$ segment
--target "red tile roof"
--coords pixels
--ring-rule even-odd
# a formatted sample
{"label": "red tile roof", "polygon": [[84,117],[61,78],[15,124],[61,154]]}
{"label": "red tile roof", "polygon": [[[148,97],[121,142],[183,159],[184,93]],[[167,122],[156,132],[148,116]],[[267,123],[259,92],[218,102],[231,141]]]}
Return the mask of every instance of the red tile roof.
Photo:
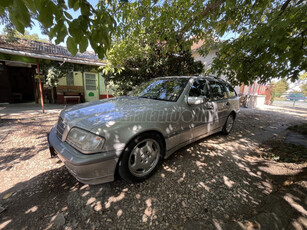
{"label": "red tile roof", "polygon": [[200,40],[196,43],[193,43],[191,47],[191,50],[194,51],[198,49],[199,48],[204,44],[205,40]]}

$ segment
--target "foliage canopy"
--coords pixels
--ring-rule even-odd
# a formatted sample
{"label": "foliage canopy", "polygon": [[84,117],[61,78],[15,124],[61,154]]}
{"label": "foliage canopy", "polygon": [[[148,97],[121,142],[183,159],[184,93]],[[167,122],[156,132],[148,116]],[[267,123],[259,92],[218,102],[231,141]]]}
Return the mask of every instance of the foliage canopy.
{"label": "foliage canopy", "polygon": [[280,81],[276,82],[273,86],[273,98],[278,97],[279,97],[288,90],[289,86],[289,85],[286,80],[287,79],[281,79]]}
{"label": "foliage canopy", "polygon": [[165,56],[161,54],[161,47],[156,46],[154,53],[150,55],[135,57],[128,58],[123,64],[124,68],[118,73],[113,73],[109,72],[104,75],[109,84],[109,85],[113,86],[114,95],[126,95],[130,91],[134,89],[134,86],[142,84],[144,81],[148,81],[152,78],[164,76],[179,76],[200,74],[204,68],[203,64],[199,61],[195,63],[190,51],[180,51],[177,55],[171,54]]}
{"label": "foliage canopy", "polygon": [[2,35],[5,36],[7,41],[10,42],[15,42],[16,38],[26,39],[36,41],[47,43],[49,43],[51,42],[46,39],[41,39],[37,33],[35,33],[31,34],[30,32],[26,30],[23,34],[19,32],[15,29],[9,29],[5,28]]}
{"label": "foliage canopy", "polygon": [[[55,42],[59,44],[67,37],[66,43],[69,50],[72,54],[76,54],[78,50],[84,53],[89,43],[98,54],[100,58],[104,58],[107,51],[111,67],[122,65],[126,59],[132,56],[147,55],[154,53],[154,44],[162,44],[164,54],[170,53],[174,54],[186,49],[190,49],[192,43],[202,39],[206,41],[200,52],[205,55],[213,45],[219,50],[219,55],[214,61],[211,71],[219,75],[224,74],[233,82],[250,82],[257,80],[265,82],[275,78],[286,77],[292,81],[296,80],[301,72],[307,69],[306,52],[306,17],[307,7],[306,0],[197,0],[193,1],[183,0],[140,0],[123,3],[119,0],[100,1],[96,6],[92,6],[87,0],[2,0],[0,4],[0,18],[5,22],[10,21],[19,32],[23,33],[25,28],[31,26],[33,19],[37,19],[51,39],[56,38]],[[81,14],[78,18],[74,18],[69,14],[68,9],[80,10]],[[235,36],[223,41],[217,40],[228,33]]]}
{"label": "foliage canopy", "polygon": [[44,60],[40,60],[39,66],[42,71],[46,76],[46,84],[50,87],[55,87],[58,85],[59,79],[67,75],[71,72],[73,71],[88,72],[93,68],[92,66],[82,65],[83,64],[69,63],[67,62],[63,63],[56,61]]}
{"label": "foliage canopy", "polygon": [[300,87],[302,92],[306,97],[307,95],[307,83],[304,84],[300,86],[302,87]]}

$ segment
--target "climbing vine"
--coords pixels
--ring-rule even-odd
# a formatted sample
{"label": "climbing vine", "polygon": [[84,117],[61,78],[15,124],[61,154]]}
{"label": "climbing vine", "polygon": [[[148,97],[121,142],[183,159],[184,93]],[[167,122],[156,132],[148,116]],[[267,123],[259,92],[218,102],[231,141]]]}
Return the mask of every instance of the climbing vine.
{"label": "climbing vine", "polygon": [[46,84],[50,87],[56,87],[58,84],[60,78],[64,77],[68,74],[73,71],[80,72],[88,72],[92,70],[98,68],[96,67],[73,63],[60,62],[48,60],[40,60],[40,68],[43,72],[44,75],[46,75]]}

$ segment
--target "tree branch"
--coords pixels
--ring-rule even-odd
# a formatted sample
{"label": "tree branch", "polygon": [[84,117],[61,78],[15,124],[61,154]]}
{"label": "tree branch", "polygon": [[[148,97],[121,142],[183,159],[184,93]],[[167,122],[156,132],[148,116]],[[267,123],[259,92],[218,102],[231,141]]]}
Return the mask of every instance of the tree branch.
{"label": "tree branch", "polygon": [[288,6],[289,4],[292,0],[287,0],[282,6],[280,10],[281,10],[280,14],[278,15],[280,16]]}
{"label": "tree branch", "polygon": [[204,17],[206,16],[217,8],[225,2],[227,1],[225,0],[219,0],[218,2],[207,5],[205,9],[200,13],[192,18],[192,19],[189,23],[185,25],[181,31],[181,37],[183,37],[184,33],[192,27],[195,21],[199,19],[199,17]]}

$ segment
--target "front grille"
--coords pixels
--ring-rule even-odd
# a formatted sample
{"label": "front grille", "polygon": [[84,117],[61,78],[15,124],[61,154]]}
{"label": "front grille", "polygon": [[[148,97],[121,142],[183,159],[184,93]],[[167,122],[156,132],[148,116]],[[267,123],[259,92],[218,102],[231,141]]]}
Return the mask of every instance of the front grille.
{"label": "front grille", "polygon": [[65,125],[62,118],[60,117],[59,116],[57,127],[56,134],[59,139],[62,140],[62,137],[65,129]]}

